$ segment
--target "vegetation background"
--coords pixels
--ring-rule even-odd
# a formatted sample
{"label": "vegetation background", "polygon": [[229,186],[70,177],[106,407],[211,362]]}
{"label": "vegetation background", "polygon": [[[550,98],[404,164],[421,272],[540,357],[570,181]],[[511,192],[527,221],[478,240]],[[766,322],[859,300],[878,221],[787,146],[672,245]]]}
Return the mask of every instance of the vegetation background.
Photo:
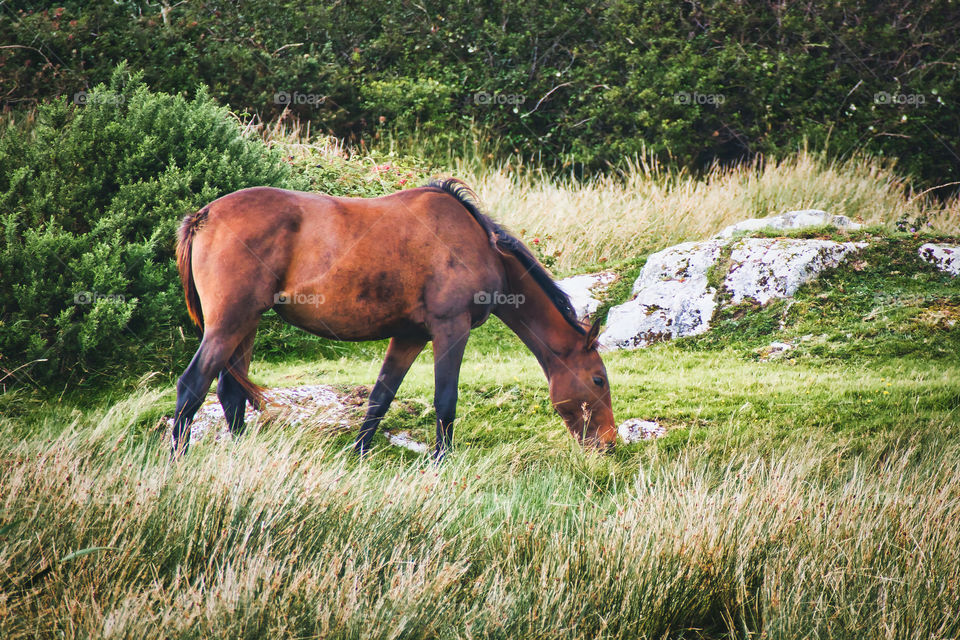
{"label": "vegetation background", "polygon": [[0,14],[0,107],[22,108],[56,96],[69,96],[108,80],[115,64],[126,59],[156,91],[193,94],[202,83],[219,102],[270,121],[287,110],[311,125],[312,131],[367,145],[388,134],[404,139],[413,135],[439,149],[463,146],[465,132],[476,126],[493,142],[495,154],[515,153],[546,165],[591,172],[648,151],[679,165],[696,169],[799,148],[806,141],[840,156],[861,150],[899,160],[900,170],[933,186],[960,180],[956,110],[960,87],[956,71],[960,8],[949,0],[766,2],[593,1],[547,2],[405,1],[315,3],[212,0],[180,2],[133,0],[46,3],[33,0],[4,0]]}
{"label": "vegetation background", "polygon": [[[960,449],[960,286],[916,257],[924,241],[960,243],[957,47],[960,15],[953,2],[519,3],[463,2],[21,2],[0,0],[0,635],[6,638],[137,637],[954,638],[960,635]],[[348,453],[355,431],[266,420],[238,442],[203,440],[183,464],[170,465],[166,421],[174,402],[173,382],[197,346],[173,264],[174,230],[181,216],[230,191],[257,184],[371,197],[418,185],[437,173],[454,173],[476,187],[489,211],[520,235],[558,276],[609,269],[619,276],[599,313],[624,300],[649,253],[682,241],[702,239],[741,219],[813,207],[855,218],[865,229],[847,234],[819,228],[792,235],[868,241],[868,250],[785,301],[724,309],[708,334],[606,356],[617,417],[655,419],[668,435],[599,456],[577,448],[554,415],[537,362],[498,320],[473,332],[464,363],[455,452],[441,469],[377,436],[375,454],[361,462]],[[323,383],[355,396],[375,380],[384,343],[342,344],[307,336],[267,314],[258,335],[252,378],[270,387]],[[433,426],[430,350],[415,363],[383,426],[429,442]],[[773,340],[794,345],[783,359],[764,357]]]}

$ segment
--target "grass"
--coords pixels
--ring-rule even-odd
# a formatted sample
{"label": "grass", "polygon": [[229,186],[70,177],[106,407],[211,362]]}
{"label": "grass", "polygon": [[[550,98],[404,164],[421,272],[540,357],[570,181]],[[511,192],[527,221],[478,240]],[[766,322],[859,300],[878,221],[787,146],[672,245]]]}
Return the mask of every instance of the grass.
{"label": "grass", "polygon": [[[155,419],[173,400],[168,391],[141,390],[114,406],[64,419],[40,411],[27,437],[12,437],[13,423],[4,419],[2,517],[0,521],[0,632],[5,637],[727,637],[763,632],[768,637],[953,637],[960,632],[954,610],[960,595],[960,501],[956,361],[935,366],[918,359],[844,365],[819,362],[756,362],[733,350],[693,351],[664,344],[641,352],[608,357],[618,414],[658,417],[672,428],[662,441],[622,447],[610,458],[577,450],[547,405],[544,385],[532,357],[512,350],[496,360],[473,350],[464,369],[457,452],[439,470],[413,455],[384,448],[362,463],[343,451],[350,438],[274,425],[233,444],[200,443],[184,464],[170,465]],[[371,380],[374,362],[343,361],[260,366],[260,379],[337,382]],[[429,358],[420,358],[400,397],[425,404],[431,393]],[[433,418],[393,410],[386,426],[404,425],[424,437]],[[69,554],[92,548],[101,550],[67,560]]]}
{"label": "grass", "polygon": [[[473,331],[462,371],[455,449],[441,468],[376,436],[374,454],[360,462],[348,452],[354,435],[271,423],[235,442],[202,441],[182,463],[170,464],[161,416],[173,410],[172,372],[90,394],[52,398],[15,390],[0,397],[0,637],[487,638],[954,638],[960,636],[960,418],[960,291],[956,282],[916,260],[916,246],[935,234],[957,233],[957,201],[939,204],[912,194],[890,169],[862,160],[833,163],[803,152],[784,161],[714,172],[697,178],[637,162],[625,175],[567,184],[517,166],[465,163],[456,171],[475,185],[495,215],[524,235],[558,271],[569,273],[604,265],[623,274],[605,307],[625,298],[649,251],[711,234],[730,222],[792,208],[819,207],[876,225],[849,238],[870,240],[872,248],[783,303],[727,309],[709,334],[605,356],[617,418],[654,418],[669,428],[666,437],[599,455],[578,449],[550,406],[546,385],[535,359],[498,320]],[[345,347],[282,335],[273,335],[252,366],[253,378],[269,386],[320,383],[351,386],[375,381],[384,343]],[[383,150],[369,162],[334,144],[302,143],[295,131],[276,129],[267,136],[318,189],[329,183],[359,196],[387,192],[430,173],[419,161]],[[384,425],[432,441],[433,360],[429,348],[413,366]],[[937,232],[928,236],[893,232],[898,219],[931,219]],[[763,362],[758,351],[775,339],[796,344],[786,357]]]}
{"label": "grass", "polygon": [[955,198],[942,202],[913,194],[905,182],[891,168],[873,159],[826,160],[822,154],[803,151],[784,158],[731,167],[715,167],[699,177],[672,171],[649,159],[626,162],[622,173],[575,181],[558,180],[505,164],[473,175],[465,165],[466,175],[495,216],[530,240],[536,236],[542,243],[541,251],[561,272],[621,260],[683,242],[707,238],[729,225],[750,217],[765,217],[796,209],[816,208],[847,216],[866,225],[881,225],[892,231],[899,220],[907,226],[930,223],[929,227],[945,233],[960,234],[960,200]]}
{"label": "grass", "polygon": [[[582,452],[549,406],[545,382],[534,359],[497,320],[474,332],[463,368],[455,452],[441,469],[412,453],[388,447],[380,434],[372,457],[360,462],[348,452],[354,436],[271,424],[235,443],[203,441],[180,464],[170,465],[159,417],[173,406],[172,388],[150,384],[94,411],[51,403],[0,422],[3,489],[0,502],[0,632],[3,637],[541,637],[545,638],[898,637],[952,638],[960,634],[956,605],[960,596],[960,450],[958,329],[941,321],[921,325],[910,319],[960,301],[957,285],[912,259],[913,236],[896,239],[799,294],[785,329],[771,328],[762,310],[718,329],[718,339],[697,338],[606,356],[618,419],[635,416],[660,420],[670,430],[662,440],[619,447],[611,457]],[[374,381],[382,351],[376,344],[365,351],[321,359],[256,362],[253,377],[270,386],[311,383],[354,385]],[[432,438],[432,360],[428,349],[414,365],[384,426]],[[754,346],[775,339],[794,339],[815,325],[829,349],[798,348],[790,359],[759,361]],[[878,350],[896,330],[917,341],[912,350]],[[870,347],[862,345],[871,322],[886,323]],[[885,274],[890,296],[867,295]],[[931,357],[931,343],[945,347]]]}

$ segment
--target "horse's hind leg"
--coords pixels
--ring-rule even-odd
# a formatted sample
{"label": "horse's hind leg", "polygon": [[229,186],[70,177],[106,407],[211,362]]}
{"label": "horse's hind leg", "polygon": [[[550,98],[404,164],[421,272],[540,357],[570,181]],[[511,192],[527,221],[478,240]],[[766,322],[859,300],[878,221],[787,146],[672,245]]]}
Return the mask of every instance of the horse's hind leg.
{"label": "horse's hind leg", "polygon": [[205,330],[201,345],[177,383],[177,399],[172,438],[172,452],[174,456],[187,452],[189,444],[189,425],[195,414],[202,404],[205,396],[214,377],[226,364],[248,331],[232,333],[222,331],[208,326]]}
{"label": "horse's hind leg", "polygon": [[394,337],[390,342],[384,362],[368,401],[368,408],[355,447],[356,452],[362,455],[369,449],[372,438],[379,424],[389,407],[404,377],[412,364],[425,346],[427,340]]}
{"label": "horse's hind leg", "polygon": [[246,403],[252,400],[242,386],[231,372],[235,372],[245,376],[248,372],[256,330],[253,330],[243,340],[230,357],[227,366],[220,370],[217,386],[217,394],[224,412],[226,420],[232,434],[236,437],[242,435],[245,427],[245,413]]}

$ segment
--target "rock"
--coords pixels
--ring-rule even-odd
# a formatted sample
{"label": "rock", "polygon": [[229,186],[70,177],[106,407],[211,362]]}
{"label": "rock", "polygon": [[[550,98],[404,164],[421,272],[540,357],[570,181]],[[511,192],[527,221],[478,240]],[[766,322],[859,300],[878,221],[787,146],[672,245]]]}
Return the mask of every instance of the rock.
{"label": "rock", "polygon": [[767,346],[762,348],[757,351],[761,361],[773,360],[784,356],[788,352],[794,348],[794,345],[786,342],[772,342]]}
{"label": "rock", "polygon": [[[792,297],[799,287],[827,269],[836,267],[849,255],[865,247],[867,243],[843,242],[809,239],[745,238],[735,239],[728,237],[677,245],[651,255],[633,287],[633,296],[627,302],[612,308],[608,314],[606,328],[599,338],[601,350],[642,348],[658,341],[700,334],[707,331],[718,304],[737,304],[748,301],[763,305],[772,299]],[[710,281],[720,280],[724,295],[720,296]],[[711,268],[728,270],[711,279]],[[804,218],[794,215],[791,225]],[[720,257],[729,254],[729,265]],[[810,216],[809,212],[792,212]]]}
{"label": "rock", "polygon": [[429,451],[429,446],[417,440],[407,431],[402,431],[397,433],[384,432],[388,441],[395,446],[406,448],[417,453],[424,454]]}
{"label": "rock", "polygon": [[[297,387],[268,389],[264,395],[266,407],[264,412],[255,410],[248,404],[245,411],[245,423],[248,428],[255,425],[264,418],[264,413],[268,417],[281,419],[292,425],[312,424],[336,430],[351,429],[353,422],[351,414],[354,409],[333,388],[326,385],[307,385]],[[211,392],[195,416],[190,429],[190,442],[195,443],[203,439],[207,433],[214,433],[216,440],[231,437],[220,403],[215,394]],[[173,418],[167,418],[166,423],[172,428]]]}
{"label": "rock", "polygon": [[[332,387],[325,385],[307,385],[295,387],[268,389],[265,393],[266,407],[264,412],[253,410],[248,403],[245,414],[246,426],[250,429],[266,417],[280,419],[291,425],[312,425],[336,431],[346,430],[356,427],[357,397],[366,396],[367,387],[357,387],[351,392],[342,396]],[[216,441],[232,438],[226,423],[223,411],[215,394],[211,392],[195,416],[191,426],[190,444],[198,443],[209,433],[213,433]],[[384,432],[390,443],[420,453],[429,451],[429,445],[418,441],[406,430],[396,433]],[[173,421],[169,416],[166,420],[168,428],[172,429]]]}
{"label": "rock", "polygon": [[861,225],[842,215],[831,215],[824,211],[815,209],[806,209],[787,212],[778,216],[763,218],[748,219],[727,227],[717,234],[715,238],[729,238],[739,232],[746,232],[757,231],[768,228],[778,230],[794,230],[809,227],[830,225],[839,229],[852,230],[860,229]]}
{"label": "rock", "polygon": [[602,272],[595,274],[577,275],[557,281],[558,286],[567,293],[579,318],[586,319],[596,311],[600,305],[603,294],[606,290],[617,278],[616,274],[612,272]]}
{"label": "rock", "polygon": [[661,437],[666,433],[666,428],[654,421],[643,420],[638,418],[631,418],[620,423],[618,427],[618,434],[625,443],[629,444],[645,440],[649,440]]}
{"label": "rock", "polygon": [[748,299],[761,305],[775,298],[791,297],[801,285],[813,279],[823,271],[837,266],[848,254],[866,247],[866,243],[843,243],[821,240],[747,238],[736,241],[732,246],[730,267],[722,285],[731,296],[731,302],[736,305]]}
{"label": "rock", "polygon": [[930,243],[926,243],[919,248],[919,255],[920,259],[934,266],[941,271],[948,273],[954,276],[960,275],[960,246],[954,245]]}
{"label": "rock", "polygon": [[701,333],[707,330],[716,305],[715,298],[716,290],[708,284],[708,270],[718,261],[724,241],[709,240],[701,242],[688,242],[664,250],[651,255],[633,286],[633,297],[625,303],[611,309],[607,319],[606,328],[599,338],[601,349],[635,348],[648,345],[657,341]]}

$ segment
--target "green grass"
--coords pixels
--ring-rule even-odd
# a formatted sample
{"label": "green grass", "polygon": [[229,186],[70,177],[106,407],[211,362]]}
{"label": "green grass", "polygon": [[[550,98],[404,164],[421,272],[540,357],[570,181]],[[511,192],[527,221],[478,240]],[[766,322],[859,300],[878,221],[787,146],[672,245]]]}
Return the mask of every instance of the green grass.
{"label": "green grass", "polygon": [[[608,357],[618,416],[660,417],[672,430],[659,442],[622,447],[611,457],[582,453],[548,408],[544,385],[532,357],[514,351],[494,360],[474,350],[465,365],[457,450],[440,470],[414,455],[380,446],[362,463],[343,451],[351,439],[275,425],[234,444],[202,442],[182,464],[170,465],[155,419],[173,401],[169,392],[145,390],[104,411],[36,420],[30,437],[13,438],[11,421],[4,421],[0,631],[7,638],[42,636],[217,637],[721,637],[763,631],[770,637],[879,637],[885,627],[903,636],[954,637],[960,630],[952,613],[960,594],[957,521],[960,514],[956,362],[935,364],[919,360],[868,362],[852,367],[826,363],[754,362],[736,350],[690,351],[664,344],[641,352]],[[351,360],[260,366],[260,377],[272,383],[372,381],[376,363]],[[412,370],[400,398],[425,407],[432,391],[427,357]],[[384,426],[410,428],[425,438],[432,424],[429,412],[413,416],[397,407]],[[66,562],[67,554],[95,547],[107,548]]]}
{"label": "green grass", "polygon": [[[236,443],[203,441],[180,464],[170,464],[159,418],[173,407],[173,390],[153,380],[91,408],[71,401],[30,403],[1,419],[0,634],[4,637],[312,637],[497,638],[958,637],[960,589],[960,330],[950,322],[960,300],[957,283],[912,259],[919,237],[874,238],[875,248],[797,294],[795,303],[722,318],[714,334],[606,356],[617,418],[655,418],[669,428],[661,440],[621,446],[609,457],[579,450],[550,407],[545,381],[532,355],[495,319],[473,333],[462,370],[455,450],[441,468],[376,436],[374,454],[360,462],[349,452],[353,436],[271,423]],[[317,382],[349,386],[374,382],[384,347],[382,342],[323,358],[257,360],[252,376],[271,387]],[[432,440],[432,360],[429,348],[415,363],[383,425]],[[797,348],[781,360],[760,361],[756,348],[774,339],[796,341]],[[616,266],[633,274],[643,260]]]}
{"label": "green grass", "polygon": [[[817,228],[792,235],[869,240],[870,248],[784,302],[722,309],[708,334],[606,356],[616,418],[656,419],[669,430],[657,441],[620,446],[608,457],[579,449],[551,408],[545,380],[532,354],[495,318],[472,334],[462,370],[454,450],[441,468],[377,435],[371,456],[360,462],[349,452],[355,435],[269,422],[237,442],[201,441],[179,464],[170,464],[163,417],[174,410],[173,370],[98,388],[8,391],[0,395],[0,637],[327,638],[957,638],[960,625],[960,284],[915,258],[924,236],[894,233],[897,220],[931,220],[939,233],[957,233],[957,199],[940,203],[914,193],[890,168],[866,157],[831,163],[804,151],[782,160],[689,176],[638,160],[620,175],[566,183],[528,166],[465,161],[455,172],[475,185],[493,213],[526,239],[539,238],[537,252],[563,275],[611,268],[619,274],[598,314],[627,298],[649,252],[683,240],[706,238],[727,224],[792,208],[823,207],[878,226],[850,235]],[[284,328],[274,316],[263,323],[251,376],[268,387],[321,383],[350,388],[375,382],[386,343],[338,344]],[[435,171],[391,148],[360,156],[332,141],[303,141],[298,131],[275,127],[262,133],[315,189],[368,197],[418,184]],[[433,442],[433,358],[429,347],[415,363],[382,426]],[[795,345],[782,359],[764,361],[762,349],[775,339]]]}

